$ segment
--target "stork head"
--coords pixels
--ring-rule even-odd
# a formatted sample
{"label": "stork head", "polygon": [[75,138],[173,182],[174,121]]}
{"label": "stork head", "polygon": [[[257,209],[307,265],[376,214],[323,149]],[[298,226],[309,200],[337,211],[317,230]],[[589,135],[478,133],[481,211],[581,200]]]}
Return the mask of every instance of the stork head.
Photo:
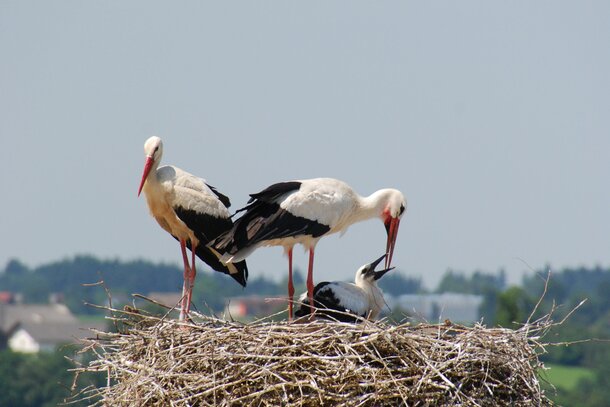
{"label": "stork head", "polygon": [[151,170],[157,166],[160,161],[162,155],[163,149],[163,144],[161,139],[157,136],[153,136],[146,140],[144,146],[144,150],[146,158],[142,177],[140,185],[138,191],[138,196],[139,196],[148,177]]}
{"label": "stork head", "polygon": [[364,265],[357,271],[355,279],[355,283],[358,285],[367,284],[376,284],[377,279],[378,280],[390,270],[394,269],[394,267],[387,268],[377,271],[375,269],[378,264],[385,258],[386,258],[387,254],[385,254],[369,264]]}
{"label": "stork head", "polygon": [[395,189],[386,189],[385,191],[381,215],[380,216],[386,229],[387,234],[386,253],[387,255],[385,265],[386,268],[390,267],[392,259],[401,218],[406,210],[406,200],[401,192]]}

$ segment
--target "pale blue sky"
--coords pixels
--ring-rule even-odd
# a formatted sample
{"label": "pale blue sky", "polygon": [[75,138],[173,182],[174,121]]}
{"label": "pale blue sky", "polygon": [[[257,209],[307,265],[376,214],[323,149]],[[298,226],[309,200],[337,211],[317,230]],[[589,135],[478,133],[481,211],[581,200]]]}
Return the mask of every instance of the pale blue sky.
{"label": "pale blue sky", "polygon": [[[406,274],[422,277],[429,287],[449,268],[468,271],[506,269],[514,282],[526,268],[521,259],[537,269],[549,262],[553,267],[610,265],[610,23],[610,1],[450,1],[420,2],[320,1],[312,2],[4,1],[0,1],[0,138],[1,142],[0,265],[15,257],[31,266],[79,254],[180,263],[179,246],[149,217],[144,198],[135,198],[144,160],[142,146],[147,137],[158,134],[165,141],[165,161],[200,176],[232,198],[234,210],[244,205],[249,194],[277,181],[325,176],[343,179],[365,196],[382,187],[397,187],[407,196],[408,208],[401,226],[393,262]],[[321,241],[316,252],[315,279],[351,279],[357,267],[383,254],[386,233],[379,221],[356,224],[342,237],[332,236]],[[250,275],[284,276],[287,264],[280,248],[263,248],[249,258]],[[294,263],[303,270],[308,259],[299,249]]]}

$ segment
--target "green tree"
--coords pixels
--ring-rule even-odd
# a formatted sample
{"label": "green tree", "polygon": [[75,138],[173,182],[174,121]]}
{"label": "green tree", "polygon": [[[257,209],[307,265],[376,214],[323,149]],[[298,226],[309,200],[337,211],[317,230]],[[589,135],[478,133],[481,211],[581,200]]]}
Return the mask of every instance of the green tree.
{"label": "green tree", "polygon": [[610,350],[608,350],[606,344],[605,351],[597,354],[596,361],[595,377],[591,379],[581,379],[575,389],[569,392],[562,389],[558,389],[558,394],[554,399],[559,405],[564,406],[595,407],[606,407],[610,398]]}
{"label": "green tree", "polygon": [[437,293],[451,292],[462,293],[470,293],[471,291],[466,274],[449,269],[444,274],[436,290]]}
{"label": "green tree", "polygon": [[11,259],[7,264],[4,271],[5,274],[11,276],[20,276],[29,271],[27,267],[17,259]]}
{"label": "green tree", "polygon": [[452,292],[472,294],[484,294],[490,291],[499,291],[505,289],[506,279],[505,271],[501,270],[496,274],[479,271],[475,271],[468,277],[465,273],[456,271],[449,269],[443,276],[436,290],[437,293]]}
{"label": "green tree", "polygon": [[0,405],[5,406],[37,407],[42,406],[55,406],[70,395],[71,373],[67,370],[72,367],[69,361],[64,358],[62,354],[51,353],[29,354],[15,353],[7,350],[0,352]]}
{"label": "green tree", "polygon": [[[58,405],[68,398],[73,395],[71,387],[75,375],[70,371],[74,366],[69,358],[74,355],[74,349],[70,347],[65,347],[52,352],[43,352],[35,354],[29,354],[13,352],[9,350],[0,351],[0,406],[29,407],[53,407]],[[80,377],[77,383],[77,390],[92,385],[98,387],[104,385],[104,376],[100,374],[89,373]],[[88,402],[78,402],[69,405],[78,407],[88,405]],[[83,355],[84,359],[91,358],[91,355]]]}
{"label": "green tree", "polygon": [[509,328],[516,328],[515,324],[521,324],[526,322],[532,311],[534,309],[535,303],[523,288],[515,286],[509,288],[498,296],[496,314],[496,324]]}
{"label": "green tree", "polygon": [[394,272],[397,270],[394,270],[384,275],[378,282],[378,286],[382,289],[384,293],[396,296],[403,294],[412,294],[424,291],[423,290],[421,278],[415,278],[406,276],[399,272]]}

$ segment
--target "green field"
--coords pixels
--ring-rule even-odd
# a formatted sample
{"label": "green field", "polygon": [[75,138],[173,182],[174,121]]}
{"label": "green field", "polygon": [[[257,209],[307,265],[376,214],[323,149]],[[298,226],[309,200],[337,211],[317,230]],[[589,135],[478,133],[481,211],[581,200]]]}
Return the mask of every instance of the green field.
{"label": "green field", "polygon": [[552,364],[546,364],[544,365],[550,369],[540,373],[540,376],[548,381],[558,388],[562,388],[569,391],[575,388],[579,380],[585,378],[593,378],[594,374],[593,371],[587,368]]}

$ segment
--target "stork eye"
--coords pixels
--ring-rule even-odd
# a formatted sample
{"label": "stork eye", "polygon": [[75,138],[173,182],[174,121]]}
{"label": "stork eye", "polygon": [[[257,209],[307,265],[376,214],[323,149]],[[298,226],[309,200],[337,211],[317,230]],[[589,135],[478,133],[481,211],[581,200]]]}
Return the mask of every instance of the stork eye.
{"label": "stork eye", "polygon": [[402,203],[400,207],[399,215],[402,215],[405,210],[405,207]]}

